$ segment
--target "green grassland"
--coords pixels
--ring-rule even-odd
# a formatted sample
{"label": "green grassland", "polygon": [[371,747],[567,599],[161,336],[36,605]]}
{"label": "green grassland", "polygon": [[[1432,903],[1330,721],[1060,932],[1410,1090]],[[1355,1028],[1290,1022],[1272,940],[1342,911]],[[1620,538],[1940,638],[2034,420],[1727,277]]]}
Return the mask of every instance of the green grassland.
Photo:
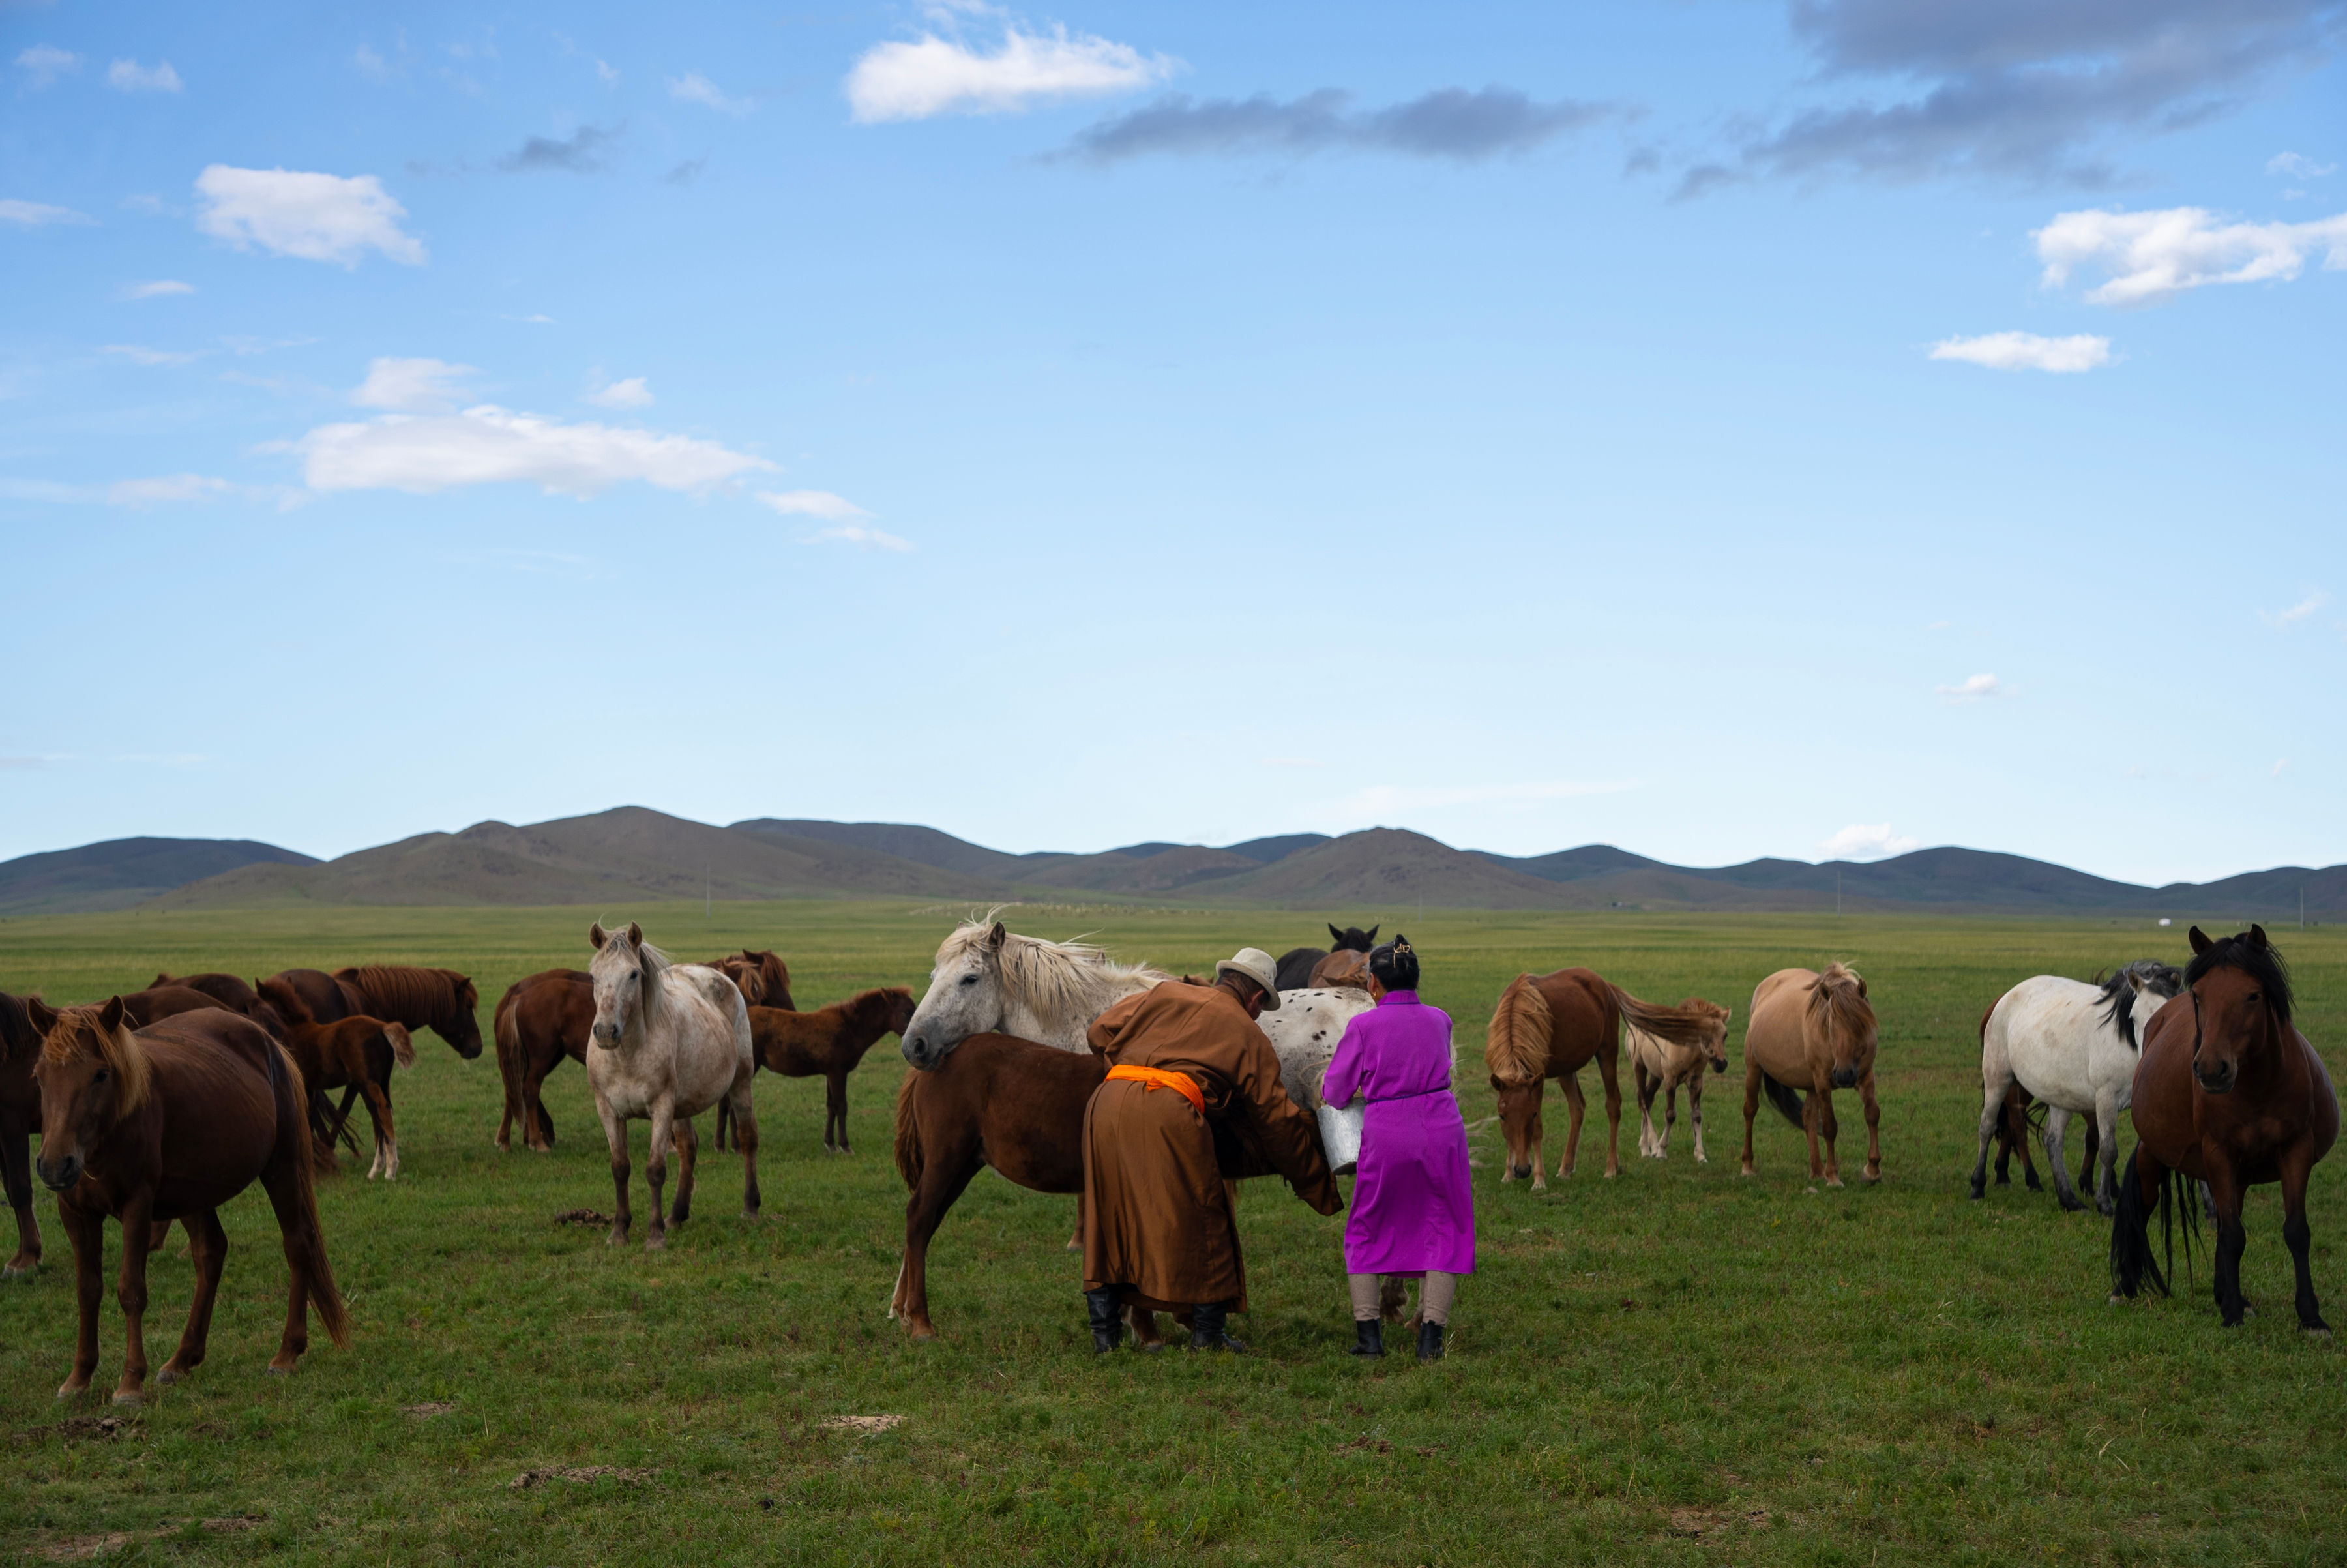
{"label": "green grassland", "polygon": [[[852,1081],[852,1156],[822,1153],[820,1082],[760,1080],[764,1219],[738,1218],[737,1162],[710,1153],[694,1216],[656,1256],[555,1216],[610,1203],[606,1156],[579,1069],[566,1064],[548,1084],[560,1141],[548,1156],[491,1148],[500,1096],[492,1056],[463,1062],[429,1034],[395,1085],[405,1168],[395,1186],[347,1174],[321,1187],[328,1241],[355,1324],[350,1350],[318,1343],[297,1377],[269,1378],[285,1277],[275,1228],[257,1191],[223,1214],[233,1244],[207,1364],[112,1435],[59,1422],[110,1410],[53,1401],[73,1337],[69,1248],[53,1222],[42,1274],[0,1286],[0,1557],[36,1560],[99,1545],[124,1560],[365,1562],[1609,1563],[2311,1563],[2337,1560],[2347,1539],[2341,1352],[2296,1331],[2274,1188],[2253,1195],[2244,1285],[2260,1312],[2225,1332],[2205,1292],[2134,1307],[2106,1304],[2107,1225],[2014,1184],[1968,1203],[1982,1009],[2017,979],[2184,953],[2181,936],[2144,923],[1426,912],[1404,922],[1460,1031],[1461,1091],[1476,1147],[1481,1271],[1461,1288],[1449,1361],[1352,1359],[1337,1220],[1316,1217],[1274,1183],[1250,1184],[1239,1207],[1255,1299],[1246,1358],[1090,1354],[1068,1235],[1075,1205],[982,1175],[951,1214],[930,1255],[938,1343],[910,1345],[884,1316],[901,1247],[903,1190],[889,1159],[889,1112],[903,1067],[887,1041]],[[1513,973],[1584,963],[1651,999],[1702,994],[1737,1007],[1729,1077],[1711,1080],[1708,1166],[1691,1163],[1685,1118],[1667,1163],[1638,1160],[1632,1107],[1619,1179],[1603,1179],[1601,1118],[1576,1175],[1539,1194],[1500,1183],[1501,1146],[1479,1054],[1489,1007]],[[84,1001],[173,970],[413,960],[466,968],[488,1006],[515,977],[586,958],[587,910],[330,909],[0,921],[0,987]],[[1882,1184],[1817,1190],[1793,1128],[1761,1124],[1757,1180],[1737,1179],[1742,1012],[1764,973],[1839,956],[1864,972],[1881,1019]],[[919,984],[952,912],[878,903],[610,909],[685,958],[747,942],[784,952],[803,1006],[875,984]],[[1297,914],[1028,908],[1013,925],[1194,970],[1244,941],[1278,949],[1310,939],[1318,923]],[[2277,932],[2300,979],[2301,1027],[2329,1049],[2347,1038],[2347,939],[2330,928]],[[2334,1322],[2347,1317],[2347,1158],[2314,1181],[2314,1272]],[[191,1278],[178,1233],[153,1267],[149,1331],[159,1362],[178,1333]],[[653,1474],[513,1487],[525,1470],[598,1465]],[[98,1388],[111,1388],[122,1341],[109,1270]],[[903,1418],[877,1433],[825,1424],[866,1414]],[[1550,1098],[1549,1155],[1562,1152],[1562,1102]]]}

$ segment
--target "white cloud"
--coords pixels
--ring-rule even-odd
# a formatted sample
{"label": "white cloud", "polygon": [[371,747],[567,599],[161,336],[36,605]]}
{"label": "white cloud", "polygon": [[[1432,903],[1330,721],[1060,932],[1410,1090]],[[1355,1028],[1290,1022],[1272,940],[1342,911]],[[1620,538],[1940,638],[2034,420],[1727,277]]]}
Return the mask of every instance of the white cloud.
{"label": "white cloud", "polygon": [[632,409],[647,406],[656,401],[649,390],[645,377],[631,377],[594,387],[583,395],[587,401],[612,409]]}
{"label": "white cloud", "polygon": [[196,180],[196,190],[206,204],[197,220],[199,229],[238,248],[354,267],[371,249],[403,265],[423,265],[427,258],[424,245],[398,227],[406,211],[372,175],[345,178],[323,173],[245,169],[213,163]]}
{"label": "white cloud", "polygon": [[303,456],[305,481],[316,492],[388,488],[426,494],[460,487],[507,482],[533,483],[550,493],[589,497],[615,483],[638,479],[671,491],[700,492],[753,472],[774,470],[773,463],[700,438],[589,423],[574,424],[482,405],[451,415],[390,415],[369,422],[321,425],[291,446]]}
{"label": "white cloud", "polygon": [[464,395],[460,383],[478,373],[471,366],[426,358],[378,357],[371,361],[365,380],[350,395],[352,402],[361,406],[404,412],[437,412],[453,406]]}
{"label": "white cloud", "polygon": [[35,45],[25,49],[16,57],[15,64],[32,77],[28,85],[36,90],[47,87],[61,76],[78,72],[80,57],[70,52],[47,45]]}
{"label": "white cloud", "polygon": [[1870,860],[1904,854],[1920,847],[1920,841],[1911,836],[1893,834],[1890,823],[1875,825],[1854,824],[1844,827],[1819,844],[1816,847],[1829,859]]}
{"label": "white cloud", "polygon": [[1997,370],[2038,370],[2052,373],[2081,373],[2110,363],[2108,338],[2080,334],[2055,339],[2015,330],[1969,337],[1949,337],[1932,346],[1931,359],[1965,362]]}
{"label": "white cloud", "polygon": [[117,89],[128,92],[155,91],[176,93],[183,89],[181,80],[169,61],[160,61],[153,67],[141,67],[135,59],[118,58],[113,61],[108,75],[108,83]]}
{"label": "white cloud", "polygon": [[2260,611],[2259,618],[2268,625],[2276,628],[2284,628],[2315,615],[2330,603],[2330,596],[2327,592],[2317,590],[2308,594],[2297,603],[2282,610],[2272,612]]}
{"label": "white cloud", "polygon": [[2309,179],[2325,177],[2336,171],[2337,165],[2318,165],[2311,159],[2293,151],[2285,151],[2270,159],[2265,171],[2270,175],[2281,175],[2295,179]]}
{"label": "white cloud", "polygon": [[353,58],[357,68],[370,78],[378,82],[388,81],[395,72],[384,56],[363,42],[354,52]]}
{"label": "white cloud", "polygon": [[131,300],[139,300],[159,297],[191,294],[196,292],[193,285],[175,280],[159,280],[126,285],[122,297]]}
{"label": "white cloud", "polygon": [[60,224],[87,225],[95,223],[95,220],[87,215],[70,209],[12,199],[0,200],[0,220],[26,227],[39,227]]}
{"label": "white cloud", "polygon": [[107,344],[100,349],[102,353],[122,356],[142,366],[185,365],[200,356],[195,353],[163,351],[135,344]]}
{"label": "white cloud", "polygon": [[615,83],[620,79],[620,73],[600,57],[596,62],[596,68],[599,79],[607,84]]}
{"label": "white cloud", "polygon": [[1112,94],[1145,87],[1172,74],[1180,63],[1163,55],[1144,56],[1132,46],[1056,26],[1047,35],[1028,32],[1007,21],[999,42],[990,50],[973,46],[958,38],[926,33],[916,41],[893,41],[874,46],[856,61],[844,85],[856,121],[866,123],[926,118],[943,114],[999,113],[1021,110],[1036,103]]}
{"label": "white cloud", "polygon": [[553,317],[541,313],[533,313],[527,315],[504,314],[501,319],[529,324],[558,324]]}
{"label": "white cloud", "polygon": [[784,492],[759,492],[754,498],[779,513],[788,516],[807,516],[830,520],[869,518],[874,515],[835,493],[817,490],[794,490]]}
{"label": "white cloud", "polygon": [[851,521],[818,530],[800,542],[806,543],[844,542],[895,553],[910,553],[916,548],[909,541],[861,522]]}
{"label": "white cloud", "polygon": [[228,480],[190,473],[118,481],[108,487],[107,500],[113,505],[141,508],[156,505],[216,499],[231,493],[234,488]]}
{"label": "white cloud", "polygon": [[2290,759],[2286,758],[2277,759],[2271,770],[2271,776],[2280,776],[2287,768],[2290,764]]}
{"label": "white cloud", "polygon": [[2347,268],[2347,214],[2302,223],[2223,222],[2209,210],[2185,207],[2130,213],[2099,209],[2063,213],[2034,234],[2047,286],[2062,286],[2079,267],[2098,267],[2108,279],[2085,296],[2090,302],[2120,306],[2147,303],[2206,284],[2289,281],[2299,276],[2310,253],[2322,251],[2326,270]]}
{"label": "white cloud", "polygon": [[669,95],[676,101],[696,103],[735,116],[747,115],[755,106],[751,100],[730,97],[706,77],[695,71],[680,77],[667,78]]}
{"label": "white cloud", "polygon": [[1993,672],[1971,675],[1959,684],[1935,686],[1934,691],[1949,706],[1977,702],[1984,698],[2004,698],[2013,695],[2012,688],[2003,684]]}

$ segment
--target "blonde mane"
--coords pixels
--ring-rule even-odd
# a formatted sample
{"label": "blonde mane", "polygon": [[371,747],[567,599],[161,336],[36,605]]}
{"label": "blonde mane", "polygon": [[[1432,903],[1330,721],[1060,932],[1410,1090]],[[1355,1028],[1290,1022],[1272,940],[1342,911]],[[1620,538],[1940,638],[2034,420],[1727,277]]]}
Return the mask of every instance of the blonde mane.
{"label": "blonde mane", "polygon": [[1552,1043],[1553,1017],[1549,1005],[1538,989],[1532,974],[1519,974],[1499,999],[1487,1031],[1486,1063],[1491,1076],[1506,1083],[1526,1083],[1540,1080],[1547,1074]]}
{"label": "blonde mane", "polygon": [[1823,1027],[1861,1036],[1874,1026],[1874,1016],[1862,990],[1862,979],[1854,971],[1838,960],[1829,963],[1810,988],[1807,1009]]}
{"label": "blonde mane", "polygon": [[126,1027],[109,1031],[101,1025],[101,1007],[87,1006],[60,1009],[57,1023],[43,1042],[41,1061],[62,1065],[90,1054],[100,1057],[114,1078],[117,1120],[131,1115],[146,1102],[152,1088],[152,1071],[145,1049]]}
{"label": "blonde mane", "polygon": [[[1105,994],[1112,1000],[1175,978],[1147,964],[1124,964],[1111,958],[1101,947],[1079,941],[1059,942],[1008,932],[995,958],[1006,988],[1030,1011],[1046,1018],[1093,1017],[1105,1004],[1099,1000]],[[966,957],[973,948],[986,946],[998,912],[990,909],[984,917],[960,924],[940,945],[936,961],[939,968]]]}

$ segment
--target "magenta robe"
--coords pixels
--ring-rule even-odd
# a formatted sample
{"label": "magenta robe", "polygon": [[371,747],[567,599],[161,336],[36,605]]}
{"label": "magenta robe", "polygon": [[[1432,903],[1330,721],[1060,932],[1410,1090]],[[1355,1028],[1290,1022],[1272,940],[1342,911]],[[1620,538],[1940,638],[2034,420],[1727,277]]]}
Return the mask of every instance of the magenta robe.
{"label": "magenta robe", "polygon": [[1352,1274],[1473,1273],[1474,1224],[1466,1132],[1460,1105],[1450,1088],[1451,1020],[1440,1009],[1420,1003],[1415,991],[1392,991],[1350,1020],[1324,1081],[1323,1100],[1340,1108],[1366,1097],[1362,1142],[1346,1234],[1346,1269]]}

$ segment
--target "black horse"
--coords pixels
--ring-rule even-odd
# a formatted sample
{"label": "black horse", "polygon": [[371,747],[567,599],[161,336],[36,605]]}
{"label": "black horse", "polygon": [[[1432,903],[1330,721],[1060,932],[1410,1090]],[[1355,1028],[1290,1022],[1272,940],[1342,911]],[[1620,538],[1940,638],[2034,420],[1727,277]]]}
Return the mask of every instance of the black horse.
{"label": "black horse", "polygon": [[[1307,985],[1313,969],[1332,950],[1315,948],[1297,948],[1284,954],[1276,960],[1276,987],[1282,990],[1300,989]],[[1374,926],[1366,931],[1356,927],[1340,929],[1330,923],[1328,929],[1335,944],[1333,950],[1368,952],[1375,946],[1378,927]]]}

